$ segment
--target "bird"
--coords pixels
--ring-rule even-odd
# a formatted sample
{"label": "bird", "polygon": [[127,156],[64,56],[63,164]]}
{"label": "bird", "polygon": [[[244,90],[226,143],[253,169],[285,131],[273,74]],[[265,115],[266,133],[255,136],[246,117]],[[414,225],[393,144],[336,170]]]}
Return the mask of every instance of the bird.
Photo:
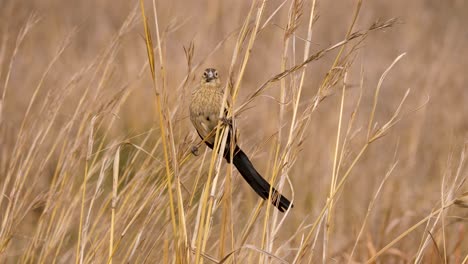
{"label": "bird", "polygon": [[[235,134],[233,130],[232,123],[226,117],[227,111],[226,107],[223,112],[223,116],[220,116],[220,112],[223,102],[223,96],[224,92],[221,86],[221,82],[216,69],[212,68],[207,68],[203,73],[199,86],[194,89],[189,107],[190,119],[199,136],[209,148],[214,149],[216,129],[220,120],[228,126],[228,134],[226,146],[223,152],[223,156],[228,163],[232,162],[242,176],[251,187],[261,198],[265,200],[269,198],[271,189],[271,202],[280,212],[284,212],[293,207],[292,203],[275,189],[270,186],[269,182],[264,179],[255,168],[251,161],[238,145],[234,135],[234,144],[231,145],[231,137]],[[230,147],[234,145],[234,150],[232,153]]]}

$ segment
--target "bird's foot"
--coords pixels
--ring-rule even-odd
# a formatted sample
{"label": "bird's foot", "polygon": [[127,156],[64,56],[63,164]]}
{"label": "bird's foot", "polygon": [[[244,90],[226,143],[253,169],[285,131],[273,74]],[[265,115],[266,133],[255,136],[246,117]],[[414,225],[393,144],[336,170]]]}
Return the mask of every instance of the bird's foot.
{"label": "bird's foot", "polygon": [[194,156],[198,156],[200,154],[199,151],[199,147],[195,145],[191,147],[191,152]]}
{"label": "bird's foot", "polygon": [[220,118],[220,122],[221,121],[223,125],[228,126],[232,126],[232,118],[228,118],[224,116]]}

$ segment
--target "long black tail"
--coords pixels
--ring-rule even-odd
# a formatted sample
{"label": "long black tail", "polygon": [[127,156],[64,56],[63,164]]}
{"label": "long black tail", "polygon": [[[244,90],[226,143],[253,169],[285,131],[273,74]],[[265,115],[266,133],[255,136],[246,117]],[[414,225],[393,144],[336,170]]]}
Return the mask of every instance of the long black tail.
{"label": "long black tail", "polygon": [[[233,163],[237,169],[243,177],[259,196],[265,200],[269,198],[270,185],[256,170],[251,162],[247,156],[240,148],[236,146],[233,159]],[[272,188],[272,193],[271,197],[273,205],[278,208],[279,211],[284,212],[290,207],[292,208],[293,206],[289,200],[283,196],[274,188]],[[226,160],[230,163],[229,155],[225,155]]]}

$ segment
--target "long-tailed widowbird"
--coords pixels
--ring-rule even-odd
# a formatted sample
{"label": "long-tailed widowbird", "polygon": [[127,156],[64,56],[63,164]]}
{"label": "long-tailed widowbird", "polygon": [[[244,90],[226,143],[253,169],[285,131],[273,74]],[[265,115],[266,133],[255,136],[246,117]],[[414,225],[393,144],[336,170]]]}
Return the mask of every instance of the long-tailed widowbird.
{"label": "long-tailed widowbird", "polygon": [[[213,149],[215,141],[215,131],[218,124],[220,109],[223,102],[223,90],[216,70],[212,68],[208,68],[204,72],[201,80],[200,87],[195,90],[192,95],[192,100],[189,108],[191,121],[200,136],[207,146]],[[245,153],[238,147],[237,143],[235,143],[232,160],[236,168],[247,182],[262,199],[269,199],[270,189],[272,190],[271,199],[273,204],[279,211],[284,212],[289,208],[293,206],[290,201],[279,193],[275,188],[271,188],[270,184],[259,174]],[[231,125],[229,125],[228,136],[228,140],[223,155],[227,162],[231,161],[230,141],[232,135],[235,135]]]}

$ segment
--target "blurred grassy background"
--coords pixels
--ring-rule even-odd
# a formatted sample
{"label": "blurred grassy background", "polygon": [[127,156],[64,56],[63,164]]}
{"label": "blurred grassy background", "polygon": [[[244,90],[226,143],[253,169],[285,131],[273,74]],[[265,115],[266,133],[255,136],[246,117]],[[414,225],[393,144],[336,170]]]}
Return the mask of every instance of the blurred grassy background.
{"label": "blurred grassy background", "polygon": [[[80,202],[88,139],[86,132],[93,116],[100,113],[99,124],[95,131],[95,149],[101,144],[104,150],[90,170],[90,181],[85,210],[95,201],[90,222],[94,228],[87,238],[84,262],[107,262],[107,253],[104,239],[109,229],[109,221],[98,218],[101,213],[108,214],[111,185],[111,163],[115,150],[105,152],[122,139],[140,145],[162,161],[156,112],[147,61],[143,27],[137,1],[85,0],[81,1],[35,0],[20,1],[4,0],[0,2],[0,91],[3,96],[0,120],[0,185],[3,191],[2,211],[15,213],[1,215],[2,226],[1,263],[32,262],[51,262],[70,263],[76,256]],[[364,1],[356,27],[363,30],[376,20],[396,17],[400,20],[394,27],[370,34],[360,46],[349,69],[344,116],[346,124],[357,101],[361,76],[364,81],[363,97],[353,132],[354,136],[347,147],[342,166],[344,171],[364,143],[376,85],[381,75],[397,56],[406,51],[406,56],[392,69],[382,86],[375,120],[380,126],[390,118],[407,90],[412,89],[402,110],[408,112],[427,102],[419,111],[407,116],[386,136],[373,144],[357,164],[336,203],[328,261],[340,263],[347,260],[366,213],[368,205],[393,161],[399,161],[380,194],[353,260],[362,262],[440,205],[441,198],[457,171],[468,136],[468,48],[468,1],[408,1]],[[187,118],[190,94],[205,67],[217,68],[222,78],[227,75],[238,32],[250,7],[250,1],[176,1],[157,2],[167,78],[167,89],[164,99],[172,119],[173,135],[178,155],[187,150],[197,137]],[[297,158],[288,174],[294,188],[294,207],[281,227],[276,243],[282,247],[278,255],[291,263],[303,236],[326,202],[332,172],[341,96],[339,83],[313,113]],[[130,193],[122,191],[119,203],[140,194],[133,203],[138,204],[147,197],[154,198],[145,209],[149,214],[138,218],[115,252],[116,261],[157,263],[172,259],[170,232],[157,233],[169,229],[166,190],[154,187],[164,175],[164,166],[134,148],[124,147],[122,154],[121,170],[131,167],[123,185],[137,183]],[[274,83],[239,116],[240,144],[265,176],[271,169],[271,139],[277,136],[279,124],[279,83]],[[280,72],[284,32],[290,3],[288,2],[257,36],[242,83],[238,103],[272,76]],[[343,40],[353,15],[355,1],[320,1],[317,6],[311,49],[313,53]],[[438,229],[425,252],[425,260],[437,263],[443,242],[450,263],[460,263],[467,254],[466,211],[452,208],[447,214],[445,229]],[[240,233],[258,198],[235,172],[233,180],[233,228]],[[336,50],[308,66],[300,109],[309,105],[336,55]],[[394,246],[383,258],[384,263],[413,260],[423,237],[427,236],[423,225]],[[296,33],[297,52],[289,53],[288,66],[302,62],[304,39],[307,35],[308,14],[304,14]],[[191,157],[187,166],[181,165],[181,178],[185,188],[192,190],[201,157]],[[188,72],[184,50],[192,41],[194,45],[193,64],[201,64],[189,77],[187,85],[181,85]],[[139,205],[133,205],[124,213],[123,207],[116,209],[120,220],[116,234],[120,234]],[[30,29],[16,50],[17,39],[32,14],[38,21]],[[262,234],[263,221],[258,221],[246,243],[260,246],[255,234]],[[237,261],[256,263],[259,253],[243,252]],[[269,16],[283,1],[267,1],[265,16]],[[215,214],[211,240],[216,241],[221,214]],[[106,168],[102,184],[93,200],[94,186],[98,186],[101,165]],[[29,104],[43,77],[43,82],[29,114],[24,118]],[[115,38],[133,9],[134,20]],[[318,249],[311,259],[315,263],[323,260]],[[147,2],[147,14],[154,27],[151,4]],[[139,250],[129,254],[139,235]],[[303,11],[309,13],[311,2],[305,1]],[[462,163],[460,175],[465,177],[468,171]],[[63,52],[56,58],[57,51],[66,42]],[[214,242],[209,254],[217,255]],[[288,121],[292,109],[286,105]],[[291,193],[287,185],[284,192],[290,197]],[[52,61],[51,70],[43,74]],[[141,232],[143,223],[149,229]]]}

